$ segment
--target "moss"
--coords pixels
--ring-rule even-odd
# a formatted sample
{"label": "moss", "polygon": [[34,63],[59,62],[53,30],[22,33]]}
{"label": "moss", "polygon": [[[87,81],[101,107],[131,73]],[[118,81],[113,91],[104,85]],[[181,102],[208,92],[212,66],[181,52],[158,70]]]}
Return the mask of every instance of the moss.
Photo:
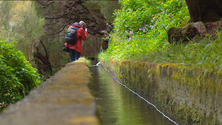
{"label": "moss", "polygon": [[72,119],[69,120],[67,124],[75,124],[73,125],[78,124],[82,125],[90,123],[90,125],[99,125],[99,121],[94,117],[90,116],[86,117],[79,117]]}
{"label": "moss", "polygon": [[115,73],[118,78],[125,84],[135,91],[141,94],[150,101],[154,103],[164,111],[168,115],[184,124],[208,124],[213,122],[207,118],[215,119],[213,123],[218,123],[217,117],[215,114],[211,114],[205,115],[206,113],[202,111],[215,112],[210,109],[218,108],[214,105],[216,100],[222,93],[220,90],[222,89],[222,85],[218,84],[220,80],[217,74],[201,69],[194,68],[186,66],[182,66],[177,64],[173,64],[167,63],[163,64],[159,63],[143,62],[121,61],[123,62],[103,62],[104,66],[109,67],[110,70]]}

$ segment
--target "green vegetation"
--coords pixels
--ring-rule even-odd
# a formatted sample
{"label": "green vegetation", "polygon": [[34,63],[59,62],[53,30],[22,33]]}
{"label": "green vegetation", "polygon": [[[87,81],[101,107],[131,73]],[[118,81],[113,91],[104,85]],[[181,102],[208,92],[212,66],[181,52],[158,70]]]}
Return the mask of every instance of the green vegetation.
{"label": "green vegetation", "polygon": [[[206,116],[201,106],[199,105],[204,105],[208,110],[214,106],[214,101],[208,99],[206,102],[205,97],[210,95],[214,96],[220,94],[221,87],[222,55],[221,48],[222,50],[222,31],[219,30],[215,33],[209,34],[202,38],[196,38],[189,42],[190,43],[173,45],[168,43],[167,30],[172,27],[185,27],[190,21],[190,19],[187,6],[184,0],[165,0],[159,1],[155,0],[151,1],[141,0],[122,0],[121,2],[122,8],[115,12],[114,29],[110,36],[109,48],[105,52],[100,54],[100,60],[105,61],[105,66],[109,68],[120,80],[121,82],[130,87],[135,91],[139,92],[142,96],[154,99],[155,105],[164,109],[167,114],[173,113],[172,117],[185,124],[191,124],[190,121],[194,124],[203,124],[208,122],[208,117],[211,124],[218,124],[217,117],[215,114],[212,116]],[[149,91],[153,97],[148,96]],[[180,96],[183,98],[180,101]]]}
{"label": "green vegetation", "polygon": [[114,24],[115,28],[111,34],[111,39],[108,50],[100,55],[100,59],[105,61],[132,60],[136,61],[140,60],[165,63],[175,63],[192,67],[199,67],[204,68],[215,71],[220,71],[222,62],[221,63],[222,54],[220,50],[222,49],[221,39],[222,37],[221,32],[218,31],[218,33],[212,37],[210,35],[200,40],[193,40],[188,44],[172,45],[168,43],[167,38],[167,30],[171,27],[180,27],[184,26],[188,23],[190,19],[187,6],[185,1],[177,0],[163,0],[159,1],[155,0],[124,0],[120,2],[123,7],[115,12],[115,17]]}
{"label": "green vegetation", "polygon": [[20,100],[26,95],[29,93],[32,88],[36,87],[41,83],[41,79],[39,75],[36,71],[27,60],[23,53],[17,50],[14,44],[8,43],[4,41],[0,41],[0,80],[1,78],[0,87],[0,110],[4,109],[6,107],[10,104],[12,104]]}
{"label": "green vegetation", "polygon": [[[36,11],[34,1],[1,1],[0,4],[0,37],[0,80],[1,78],[0,85],[0,112],[9,105],[13,104],[22,99],[25,95],[29,94],[30,90],[38,86],[42,81],[39,74],[38,74],[36,69],[32,67],[31,63],[34,64],[34,63],[28,61],[33,61],[33,45],[37,39],[42,37],[44,34],[43,26],[45,22],[43,18],[39,18]],[[16,40],[18,42],[12,42]]]}

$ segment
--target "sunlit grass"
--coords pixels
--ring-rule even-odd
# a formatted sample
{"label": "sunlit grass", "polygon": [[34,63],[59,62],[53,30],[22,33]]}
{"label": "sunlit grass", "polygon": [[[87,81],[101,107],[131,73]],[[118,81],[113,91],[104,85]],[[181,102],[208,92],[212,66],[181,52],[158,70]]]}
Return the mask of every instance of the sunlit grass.
{"label": "sunlit grass", "polygon": [[[209,34],[204,37],[200,39],[191,41],[187,44],[181,44],[173,45],[168,43],[167,30],[171,27],[182,27],[186,25],[189,21],[189,17],[188,8],[184,2],[177,3],[179,2],[176,0],[171,0],[161,4],[162,8],[161,12],[150,12],[154,15],[148,24],[140,25],[137,30],[129,27],[128,28],[121,24],[120,20],[125,20],[121,14],[122,10],[118,12],[117,16],[114,22],[115,26],[114,31],[112,34],[112,37],[110,41],[108,50],[100,55],[100,60],[111,61],[125,60],[140,61],[145,61],[165,63],[174,63],[191,67],[197,67],[210,70],[215,72],[220,71],[220,67],[222,66],[222,51],[222,36],[220,30],[214,34]],[[135,25],[137,24],[132,23],[129,21],[127,26]],[[142,22],[139,19],[138,22]],[[130,16],[130,14],[127,15]]]}
{"label": "sunlit grass", "polygon": [[[220,39],[210,40],[206,38],[196,42],[192,41],[190,43],[186,44],[179,44],[175,45],[169,44],[166,42],[162,44],[156,44],[157,46],[152,45],[154,46],[150,46],[149,45],[149,40],[144,39],[140,41],[141,40],[125,40],[122,49],[108,50],[107,52],[100,55],[100,58],[104,60],[117,60],[148,61],[152,62],[169,63],[174,63],[191,67],[198,67],[211,70],[217,72],[215,71],[219,71],[222,66],[222,43]],[[117,47],[117,45],[112,44],[113,46]],[[218,36],[219,39],[222,36]]]}

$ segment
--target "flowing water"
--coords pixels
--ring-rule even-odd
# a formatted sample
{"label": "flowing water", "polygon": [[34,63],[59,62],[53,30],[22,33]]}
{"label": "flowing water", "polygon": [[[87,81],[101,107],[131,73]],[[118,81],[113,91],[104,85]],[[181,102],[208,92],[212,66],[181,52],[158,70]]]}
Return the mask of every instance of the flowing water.
{"label": "flowing water", "polygon": [[103,67],[99,66],[97,67],[91,67],[90,69],[92,73],[92,77],[93,77],[89,86],[95,98],[97,105],[98,113],[98,117],[99,117],[101,121],[101,125],[174,125],[174,123],[169,120],[161,114],[152,106],[127,89],[123,86],[119,84],[113,78]]}
{"label": "flowing water", "polygon": [[[90,68],[93,77],[89,86],[95,98],[97,105],[98,113],[98,117],[99,117],[101,121],[101,125],[174,125],[174,123],[169,120],[160,113],[152,106],[129,90],[115,81],[112,77],[103,67],[99,66],[97,67],[92,67]],[[114,10],[120,8],[120,6],[118,3],[119,0],[92,0],[99,2],[102,6],[100,7],[102,7],[101,11],[105,14],[106,17],[108,22],[112,22],[113,20],[113,14]]]}

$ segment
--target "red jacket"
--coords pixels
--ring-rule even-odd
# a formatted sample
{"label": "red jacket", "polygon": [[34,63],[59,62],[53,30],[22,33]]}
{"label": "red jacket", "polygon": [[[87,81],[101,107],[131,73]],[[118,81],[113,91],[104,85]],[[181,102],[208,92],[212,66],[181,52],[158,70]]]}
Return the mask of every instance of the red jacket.
{"label": "red jacket", "polygon": [[[84,42],[87,38],[88,34],[89,33],[82,28],[79,28],[77,31],[77,39],[78,37],[77,42],[75,45],[73,45],[66,43],[65,44],[68,48],[73,49],[81,53],[83,52],[82,41],[83,40]],[[81,27],[79,25],[73,24],[69,27],[70,30],[71,26],[77,27]]]}

